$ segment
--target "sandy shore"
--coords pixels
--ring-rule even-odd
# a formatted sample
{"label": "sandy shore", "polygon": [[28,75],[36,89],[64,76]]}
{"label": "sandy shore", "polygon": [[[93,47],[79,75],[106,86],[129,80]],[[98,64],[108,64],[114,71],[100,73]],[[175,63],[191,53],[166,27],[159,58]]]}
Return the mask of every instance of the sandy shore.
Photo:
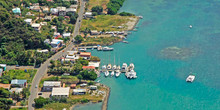
{"label": "sandy shore", "polygon": [[135,17],[131,17],[129,22],[128,22],[124,25],[127,25],[127,29],[125,30],[130,31],[134,29],[136,25],[139,21],[140,18],[137,16]]}

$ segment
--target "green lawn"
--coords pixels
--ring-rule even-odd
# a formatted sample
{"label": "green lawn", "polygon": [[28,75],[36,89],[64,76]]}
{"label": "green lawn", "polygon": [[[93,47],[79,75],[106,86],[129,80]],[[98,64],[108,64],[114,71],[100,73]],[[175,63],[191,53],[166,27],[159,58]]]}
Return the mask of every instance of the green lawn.
{"label": "green lawn", "polygon": [[[120,31],[125,30],[125,29],[127,26],[128,25],[124,25],[129,21],[130,21],[131,16],[125,16],[113,15],[99,15],[95,18],[97,19],[83,19],[82,22],[81,31],[86,29],[87,28],[92,29],[90,30],[95,30],[102,31],[104,29],[107,31],[116,31],[116,30]],[[124,30],[122,27],[122,29],[112,28],[112,26],[124,26]],[[132,16],[132,17],[136,17],[134,16]]]}
{"label": "green lawn", "polygon": [[46,105],[42,108],[38,109],[35,110],[63,110],[63,108],[67,108],[65,109],[69,110],[69,108],[74,104],[68,103],[51,103]]}
{"label": "green lawn", "polygon": [[33,69],[35,70],[31,69],[27,69],[27,72],[24,71],[26,70],[12,70],[6,71],[4,75],[2,76],[6,77],[10,77],[12,79],[26,79],[28,83],[31,83],[33,78],[34,78],[35,75],[37,70]]}
{"label": "green lawn", "polygon": [[83,45],[110,45],[114,42],[118,42],[122,39],[118,37],[96,37],[98,38],[87,37],[89,38],[85,38],[87,39],[80,44]]}
{"label": "green lawn", "polygon": [[9,110],[29,110],[26,108],[12,108]]}

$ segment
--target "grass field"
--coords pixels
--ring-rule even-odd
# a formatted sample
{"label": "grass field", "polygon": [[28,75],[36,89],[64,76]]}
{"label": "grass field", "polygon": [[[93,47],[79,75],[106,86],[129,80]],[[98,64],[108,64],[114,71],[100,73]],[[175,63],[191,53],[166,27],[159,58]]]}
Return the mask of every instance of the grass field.
{"label": "grass field", "polygon": [[9,110],[29,110],[26,108],[12,108]]}
{"label": "grass field", "polygon": [[6,71],[6,74],[5,72],[4,76],[8,76],[13,79],[26,79],[28,83],[31,83],[33,78],[34,77],[37,70],[30,70],[32,69],[26,71],[28,72],[25,72],[25,70],[12,70]]}
{"label": "grass field", "polygon": [[67,108],[65,109],[69,110],[69,108],[74,104],[68,103],[51,103],[46,105],[42,108],[38,109],[35,110],[63,110],[63,108]]}
{"label": "grass field", "polygon": [[91,9],[93,7],[99,5],[97,6],[102,6],[104,10],[105,8],[106,10],[106,6],[109,1],[110,0],[89,0],[88,10],[89,9]]}
{"label": "grass field", "polygon": [[[83,19],[82,22],[81,31],[84,30],[86,29],[84,28],[90,28],[88,29],[102,31],[103,29],[107,31],[117,31],[126,30],[127,27],[129,27],[125,24],[128,23],[130,20],[131,16],[127,16],[111,15],[99,15],[95,18],[97,19]],[[121,29],[113,28],[111,27],[113,26],[123,26],[125,27]]]}
{"label": "grass field", "polygon": [[85,38],[87,39],[80,44],[83,45],[111,45],[114,41],[114,43],[117,42],[118,42],[122,39],[118,37],[99,37],[95,38],[87,37],[89,38]]}

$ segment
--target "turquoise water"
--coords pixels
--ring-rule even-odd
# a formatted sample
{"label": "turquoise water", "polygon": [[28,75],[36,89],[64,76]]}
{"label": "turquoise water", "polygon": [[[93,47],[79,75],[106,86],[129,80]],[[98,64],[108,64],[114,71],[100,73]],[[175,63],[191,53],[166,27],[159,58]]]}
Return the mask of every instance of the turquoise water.
{"label": "turquoise water", "polygon": [[[133,62],[135,65],[135,71],[137,72],[138,78],[134,80],[127,80],[123,74],[118,78],[104,77],[100,77],[102,83],[111,87],[111,92],[108,105],[108,110],[220,110],[220,39],[220,0],[126,0],[121,10],[133,13],[137,15],[141,15],[145,18],[140,21],[137,26],[139,27],[137,32],[133,32],[128,38],[129,44],[117,43],[112,46],[116,49],[112,52],[102,52],[92,51],[93,55],[99,56],[102,60],[102,64],[106,64],[109,63],[109,56],[112,64],[114,62],[114,55],[116,59],[116,64],[121,64],[124,62],[128,63]],[[160,52],[163,48],[175,46],[182,48],[189,48],[197,51],[194,56],[182,60],[175,59],[168,59],[160,56]],[[100,105],[89,105],[77,108],[77,110],[85,110],[89,109],[96,110],[100,110]],[[186,83],[185,80],[190,72],[196,73],[196,80],[192,83]],[[189,29],[189,25],[193,25],[193,29]]]}

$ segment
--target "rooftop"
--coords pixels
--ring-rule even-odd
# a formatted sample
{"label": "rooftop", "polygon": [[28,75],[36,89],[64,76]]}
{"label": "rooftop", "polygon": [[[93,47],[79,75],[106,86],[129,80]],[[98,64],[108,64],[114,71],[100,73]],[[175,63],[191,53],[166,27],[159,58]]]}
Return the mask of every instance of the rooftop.
{"label": "rooftop", "polygon": [[9,89],[11,86],[11,84],[1,84],[0,82],[0,88]]}
{"label": "rooftop", "polygon": [[53,88],[52,91],[52,95],[51,93],[52,96],[57,95],[65,95],[69,96],[69,92],[70,88],[69,87],[63,88],[64,87],[61,87],[57,88]]}
{"label": "rooftop", "polygon": [[38,27],[36,28],[40,27],[40,24],[38,23],[34,23],[30,26],[34,27]]}
{"label": "rooftop", "polygon": [[73,92],[86,92],[86,89],[73,89]]}
{"label": "rooftop", "polygon": [[43,87],[44,86],[60,86],[61,84],[61,82],[59,81],[44,81]]}
{"label": "rooftop", "polygon": [[95,69],[95,67],[93,66],[84,66],[81,68],[86,69]]}
{"label": "rooftop", "polygon": [[27,82],[27,80],[21,80],[15,79],[11,81],[11,84],[23,84]]}
{"label": "rooftop", "polygon": [[80,55],[87,55],[91,56],[91,52],[80,52]]}

